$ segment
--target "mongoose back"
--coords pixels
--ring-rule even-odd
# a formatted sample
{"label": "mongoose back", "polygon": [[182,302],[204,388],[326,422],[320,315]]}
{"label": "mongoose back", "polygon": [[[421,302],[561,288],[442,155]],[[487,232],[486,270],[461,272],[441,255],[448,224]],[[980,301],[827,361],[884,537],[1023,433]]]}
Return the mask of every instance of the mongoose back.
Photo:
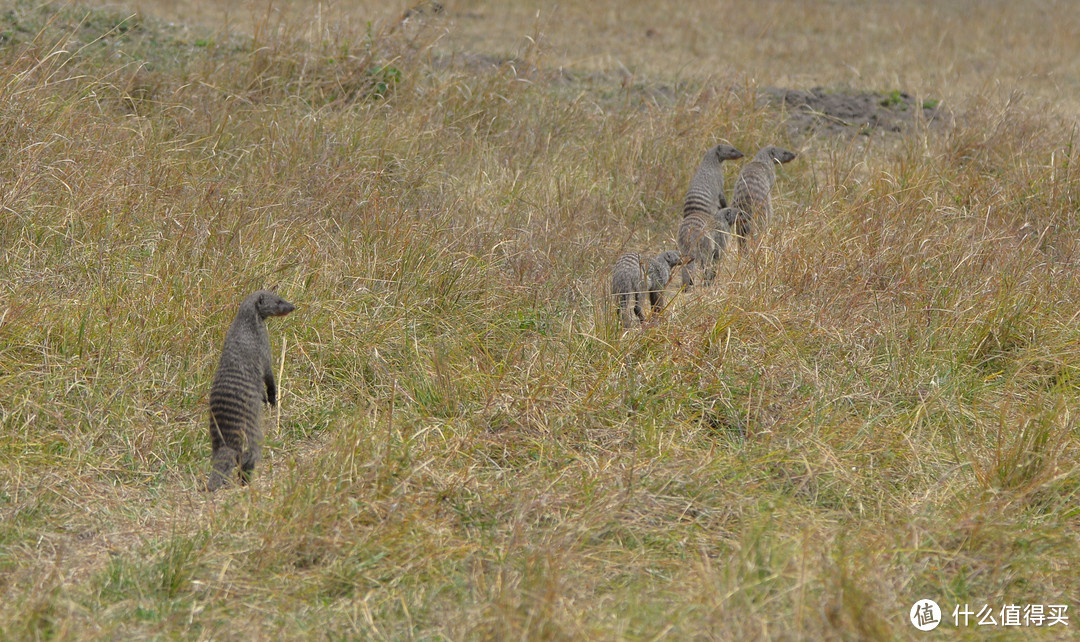
{"label": "mongoose back", "polygon": [[272,368],[271,348],[265,322],[269,316],[283,316],[293,311],[295,307],[271,290],[259,290],[248,296],[242,303],[226,334],[220,362],[212,383],[210,394],[210,433],[212,448],[212,467],[206,487],[210,492],[235,478],[234,469],[240,466],[240,482],[245,485],[261,455],[262,443],[262,412],[264,403],[276,404],[277,390]]}
{"label": "mongoose back", "polygon": [[761,149],[750,162],[746,163],[740,171],[733,190],[732,205],[739,213],[736,221],[735,232],[738,237],[740,252],[745,248],[755,220],[764,221],[771,215],[770,191],[775,181],[775,165],[789,162],[796,157],[796,153],[774,146],[768,146]]}
{"label": "mongoose back", "polygon": [[711,216],[717,208],[727,207],[727,203],[723,188],[723,181],[722,164],[724,160],[731,160],[743,157],[743,153],[728,144],[718,144],[709,149],[705,154],[691,181],[684,200],[683,217],[695,212],[701,212]]}
{"label": "mongoose back", "polygon": [[654,315],[663,308],[663,294],[671,275],[671,269],[682,261],[678,252],[668,250],[661,253],[654,258],[646,258],[637,253],[625,253],[616,260],[612,280],[612,294],[616,301],[617,309],[624,327],[629,327],[634,319],[630,315],[630,302],[633,297],[633,312],[640,321],[644,322],[644,316],[641,309],[641,300],[647,293]]}
{"label": "mongoose back", "polygon": [[680,255],[687,261],[682,268],[682,283],[685,288],[690,288],[693,284],[692,272],[698,271],[702,272],[702,283],[709,284],[716,275],[716,263],[721,257],[726,249],[729,236],[737,217],[737,211],[733,208],[725,207],[709,217],[700,212],[693,212],[683,218],[678,229],[677,240]]}

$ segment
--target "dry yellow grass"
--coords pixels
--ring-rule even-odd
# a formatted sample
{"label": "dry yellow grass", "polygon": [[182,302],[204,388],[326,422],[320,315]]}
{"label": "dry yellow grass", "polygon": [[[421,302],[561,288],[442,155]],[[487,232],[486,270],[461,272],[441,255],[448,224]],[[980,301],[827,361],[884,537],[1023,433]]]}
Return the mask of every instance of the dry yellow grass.
{"label": "dry yellow grass", "polygon": [[[1080,293],[1076,130],[1080,17],[1065,3],[746,3],[458,3],[399,22],[407,6],[376,3],[215,3],[198,1],[100,5],[5,4],[0,19],[0,630],[5,638],[868,639],[916,637],[907,611],[918,598],[935,598],[947,612],[942,629],[976,638],[1004,629],[952,626],[953,605],[1080,604],[1076,407]],[[622,333],[606,295],[611,261],[623,250],[671,248],[686,184],[704,148],[722,139],[749,153],[770,142],[800,151],[779,173],[772,218],[751,257],[727,257],[716,285],[680,295],[643,329]],[[205,399],[226,326],[245,293],[273,283],[298,309],[270,329],[280,368],[280,409],[270,417],[266,458],[250,489],[198,493],[209,466]],[[942,99],[941,120],[857,137],[800,136],[783,126],[784,112],[759,100],[758,88],[818,86]],[[1046,638],[1067,638],[1077,622],[1022,631]]]}

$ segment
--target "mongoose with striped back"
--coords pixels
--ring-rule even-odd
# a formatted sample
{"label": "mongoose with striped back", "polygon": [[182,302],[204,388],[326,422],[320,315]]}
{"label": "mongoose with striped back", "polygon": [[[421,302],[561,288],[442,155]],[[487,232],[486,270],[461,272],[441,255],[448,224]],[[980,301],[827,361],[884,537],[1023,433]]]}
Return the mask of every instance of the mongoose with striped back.
{"label": "mongoose with striped back", "polygon": [[240,466],[240,484],[246,484],[261,455],[263,434],[262,429],[263,404],[277,405],[277,387],[272,368],[271,347],[265,321],[270,316],[285,316],[294,310],[294,306],[271,290],[258,290],[244,299],[226,334],[221,359],[210,390],[210,433],[212,448],[212,469],[205,489],[212,491],[235,479],[234,469]]}
{"label": "mongoose with striped back", "polygon": [[683,213],[684,218],[694,212],[701,212],[709,216],[713,215],[716,209],[726,207],[727,201],[724,194],[722,164],[724,160],[731,160],[741,158],[745,155],[730,145],[720,144],[710,147],[705,154],[691,181],[684,200]]}
{"label": "mongoose with striped back", "polygon": [[774,165],[788,163],[796,157],[796,153],[774,146],[765,146],[751,160],[742,167],[735,182],[732,199],[732,205],[738,212],[735,227],[735,233],[738,238],[740,253],[745,249],[756,219],[761,224],[771,216],[770,192],[776,178]]}
{"label": "mongoose with striped back", "polygon": [[671,269],[681,262],[680,254],[668,249],[653,258],[646,258],[637,253],[627,253],[620,256],[615,263],[612,280],[612,292],[624,327],[629,327],[634,319],[630,315],[630,302],[633,297],[632,311],[644,323],[644,316],[641,307],[642,298],[647,294],[654,315],[663,308],[663,294],[671,275]]}
{"label": "mongoose with striped back", "polygon": [[706,285],[712,281],[717,271],[716,264],[725,252],[737,215],[737,210],[728,206],[719,210],[711,217],[699,212],[693,212],[683,218],[678,229],[677,240],[680,255],[689,261],[682,266],[682,283],[684,288],[690,288],[694,284],[692,272],[702,272],[702,282]]}

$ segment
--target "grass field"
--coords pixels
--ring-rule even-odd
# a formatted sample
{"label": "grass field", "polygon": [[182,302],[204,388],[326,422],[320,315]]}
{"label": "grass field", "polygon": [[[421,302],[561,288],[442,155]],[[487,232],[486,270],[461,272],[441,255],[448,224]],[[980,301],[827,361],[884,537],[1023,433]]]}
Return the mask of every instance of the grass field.
{"label": "grass field", "polygon": [[[0,8],[0,639],[889,639],[1006,636],[1066,639],[1080,626],[1080,425],[1080,149],[1080,12],[1065,2],[610,2],[560,4],[445,0],[443,11],[376,2],[138,2],[70,4],[17,1]],[[686,186],[705,148],[723,140],[750,154],[771,143],[800,153],[778,170],[773,217],[750,256],[726,256],[716,286],[668,294],[669,308],[642,328],[623,332],[607,297],[611,264],[621,251],[672,249]],[[271,284],[298,309],[270,323],[280,404],[266,419],[267,449],[251,487],[200,493],[208,471],[207,395],[227,327],[245,294]],[[837,92],[907,92],[941,113],[893,132],[856,127],[851,135],[809,135],[785,126],[786,111],[762,99],[764,89],[818,87]],[[1069,626],[953,626],[952,608],[1068,604]],[[907,611],[921,597],[937,600],[945,615],[935,634],[913,629]],[[729,189],[740,161],[726,164]]]}

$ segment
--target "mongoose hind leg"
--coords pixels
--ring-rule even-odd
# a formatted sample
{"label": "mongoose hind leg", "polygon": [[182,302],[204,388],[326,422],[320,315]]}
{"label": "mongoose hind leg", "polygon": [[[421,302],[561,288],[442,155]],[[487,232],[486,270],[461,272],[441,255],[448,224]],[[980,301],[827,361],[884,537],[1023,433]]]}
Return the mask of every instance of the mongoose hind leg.
{"label": "mongoose hind leg", "polygon": [[628,328],[632,323],[632,318],[630,315],[630,294],[621,293],[616,296],[616,304],[617,306],[616,313],[623,327]]}
{"label": "mongoose hind leg", "polygon": [[227,446],[221,446],[212,456],[212,468],[206,486],[206,491],[212,491],[216,490],[233,479],[235,469],[239,463],[240,456],[237,451]]}
{"label": "mongoose hind leg", "polygon": [[645,318],[641,308],[641,304],[642,292],[635,293],[633,312],[641,323],[645,323]]}
{"label": "mongoose hind leg", "polygon": [[250,482],[251,474],[261,457],[262,443],[254,442],[256,443],[249,443],[249,448],[243,452],[240,464],[240,479],[241,485],[246,485]]}
{"label": "mongoose hind leg", "polygon": [[690,269],[686,266],[682,266],[682,285],[683,289],[690,289],[693,285],[693,281]]}
{"label": "mongoose hind leg", "polygon": [[663,308],[664,302],[664,297],[663,292],[650,291],[649,296],[653,315],[659,314]]}
{"label": "mongoose hind leg", "polygon": [[705,270],[704,269],[703,279],[703,283],[707,285],[712,284],[717,274],[718,270],[718,264],[714,264]]}
{"label": "mongoose hind leg", "polygon": [[751,231],[749,219],[748,221],[744,214],[737,219],[735,228],[738,244],[740,256],[746,252],[748,244],[748,238]]}

